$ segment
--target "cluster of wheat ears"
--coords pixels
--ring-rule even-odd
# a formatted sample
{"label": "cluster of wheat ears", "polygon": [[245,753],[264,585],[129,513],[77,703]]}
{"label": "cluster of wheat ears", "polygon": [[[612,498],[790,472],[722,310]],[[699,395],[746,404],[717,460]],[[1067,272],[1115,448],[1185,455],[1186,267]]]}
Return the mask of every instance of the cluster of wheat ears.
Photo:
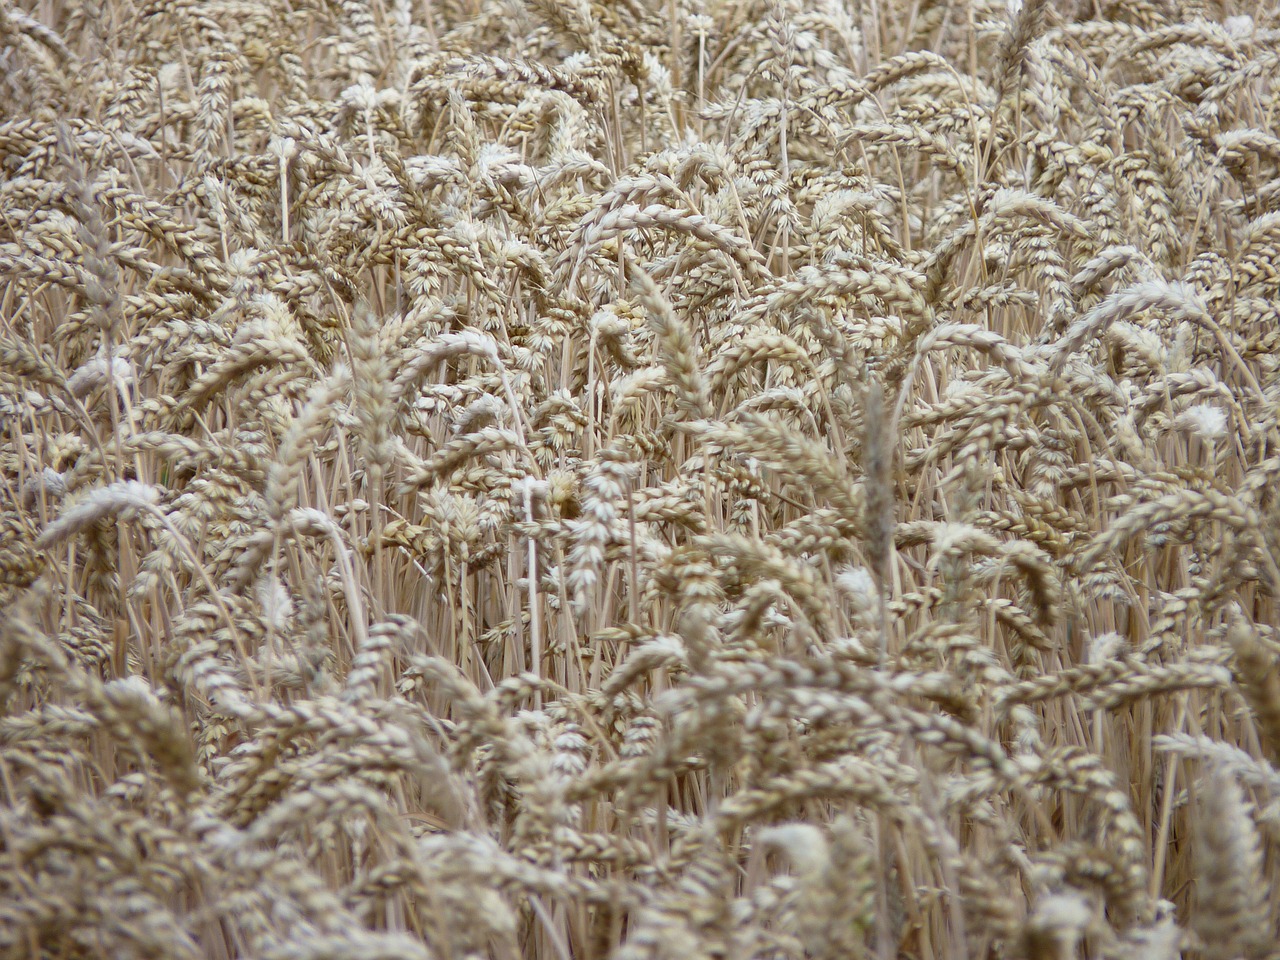
{"label": "cluster of wheat ears", "polygon": [[0,2],[0,957],[318,960],[955,960],[1276,958],[1280,900],[1280,13],[1272,4],[1208,0],[177,0]]}

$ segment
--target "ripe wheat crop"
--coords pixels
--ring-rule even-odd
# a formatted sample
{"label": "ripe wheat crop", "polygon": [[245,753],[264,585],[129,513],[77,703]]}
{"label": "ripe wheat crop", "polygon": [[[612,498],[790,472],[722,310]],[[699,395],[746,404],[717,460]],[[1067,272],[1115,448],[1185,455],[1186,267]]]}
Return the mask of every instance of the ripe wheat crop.
{"label": "ripe wheat crop", "polygon": [[1280,956],[1280,12],[1270,0],[136,0],[0,0],[0,958],[351,960],[1176,960],[1274,960]]}

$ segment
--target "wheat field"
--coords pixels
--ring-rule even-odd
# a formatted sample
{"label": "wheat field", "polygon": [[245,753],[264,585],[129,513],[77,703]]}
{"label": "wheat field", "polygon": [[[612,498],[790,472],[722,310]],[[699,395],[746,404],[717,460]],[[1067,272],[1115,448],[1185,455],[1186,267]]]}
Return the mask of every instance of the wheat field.
{"label": "wheat field", "polygon": [[1175,0],[0,0],[0,957],[58,960],[981,960],[1270,960],[1280,954],[1280,9],[1273,4]]}

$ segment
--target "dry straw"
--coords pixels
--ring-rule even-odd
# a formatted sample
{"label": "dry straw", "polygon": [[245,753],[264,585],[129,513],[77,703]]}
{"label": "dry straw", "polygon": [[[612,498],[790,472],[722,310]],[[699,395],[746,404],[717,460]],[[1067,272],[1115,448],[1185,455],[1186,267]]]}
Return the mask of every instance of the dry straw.
{"label": "dry straw", "polygon": [[1277,443],[1280,199],[1275,10],[1227,2],[673,0],[11,3],[0,8],[0,676],[0,957],[874,960],[1275,958],[1280,940],[1280,552]]}

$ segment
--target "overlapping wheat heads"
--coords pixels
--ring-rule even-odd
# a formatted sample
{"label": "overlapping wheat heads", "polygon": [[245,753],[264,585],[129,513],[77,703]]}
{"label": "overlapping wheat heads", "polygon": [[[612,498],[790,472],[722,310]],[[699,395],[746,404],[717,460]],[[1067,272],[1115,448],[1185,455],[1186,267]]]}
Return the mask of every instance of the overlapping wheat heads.
{"label": "overlapping wheat heads", "polygon": [[0,2],[0,276],[0,954],[13,957],[850,958],[1278,957],[1280,779],[1278,378],[1280,145],[1275,126],[1280,16],[1263,6],[1222,3],[795,2],[791,0],[57,3]]}

